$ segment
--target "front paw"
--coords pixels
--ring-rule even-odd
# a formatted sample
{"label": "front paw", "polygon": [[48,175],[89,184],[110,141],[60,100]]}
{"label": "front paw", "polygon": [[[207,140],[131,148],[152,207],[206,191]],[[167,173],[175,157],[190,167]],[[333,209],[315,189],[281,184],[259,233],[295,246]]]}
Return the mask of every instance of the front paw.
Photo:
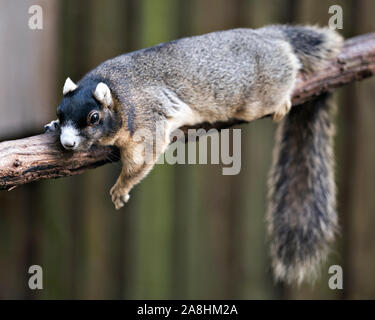
{"label": "front paw", "polygon": [[117,210],[123,207],[128,201],[130,197],[126,190],[124,190],[116,185],[111,188],[110,193],[113,204],[114,203],[116,210]]}
{"label": "front paw", "polygon": [[47,132],[54,132],[58,130],[59,128],[59,121],[57,120],[53,120],[55,121],[52,121],[46,125],[44,127],[44,131]]}

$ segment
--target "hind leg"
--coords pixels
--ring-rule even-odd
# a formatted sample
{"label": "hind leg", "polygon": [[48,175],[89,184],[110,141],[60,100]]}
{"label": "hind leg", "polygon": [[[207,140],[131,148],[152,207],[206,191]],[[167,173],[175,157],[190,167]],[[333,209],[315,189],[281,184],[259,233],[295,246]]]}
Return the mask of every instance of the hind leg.
{"label": "hind leg", "polygon": [[288,96],[278,107],[277,107],[272,116],[274,121],[277,122],[281,120],[290,110],[292,106],[291,99],[289,95]]}

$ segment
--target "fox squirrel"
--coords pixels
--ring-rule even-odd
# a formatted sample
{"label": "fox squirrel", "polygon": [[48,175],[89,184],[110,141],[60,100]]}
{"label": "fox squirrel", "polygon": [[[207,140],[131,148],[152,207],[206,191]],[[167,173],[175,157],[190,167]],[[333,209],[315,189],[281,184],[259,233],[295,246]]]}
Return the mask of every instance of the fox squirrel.
{"label": "fox squirrel", "polygon": [[[115,208],[119,209],[128,201],[131,188],[144,178],[170,143],[169,134],[181,126],[237,119],[251,121],[270,114],[276,122],[282,119],[277,131],[274,159],[269,181],[269,206],[267,216],[273,267],[276,279],[292,282],[300,282],[314,274],[320,261],[325,258],[328,246],[334,237],[337,226],[332,142],[333,130],[332,111],[326,95],[291,111],[291,96],[298,72],[314,72],[325,67],[340,51],[343,41],[341,36],[326,27],[273,25],[257,29],[237,29],[217,32],[180,39],[115,57],[104,62],[89,72],[76,85],[69,77],[65,82],[62,101],[57,110],[58,119],[45,126],[46,131],[59,131],[61,143],[65,149],[86,150],[92,145],[114,145],[119,148],[123,165],[121,173],[110,192]],[[151,145],[154,157],[149,161],[144,161],[144,152],[137,151],[138,142],[132,136],[139,130],[146,129],[150,132],[156,132],[159,124],[163,124],[164,132],[156,138],[161,141],[159,149]]]}

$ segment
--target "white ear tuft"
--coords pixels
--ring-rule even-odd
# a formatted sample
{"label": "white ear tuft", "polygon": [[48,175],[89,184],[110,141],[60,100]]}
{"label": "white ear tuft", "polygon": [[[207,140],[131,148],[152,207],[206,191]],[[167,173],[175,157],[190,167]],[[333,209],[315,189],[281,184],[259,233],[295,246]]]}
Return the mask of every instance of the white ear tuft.
{"label": "white ear tuft", "polygon": [[63,89],[63,95],[65,95],[70,92],[74,91],[77,87],[77,85],[68,77],[65,82]]}
{"label": "white ear tuft", "polygon": [[108,107],[109,106],[113,104],[111,93],[109,88],[105,83],[101,82],[99,82],[95,90],[94,95],[97,100],[102,103]]}

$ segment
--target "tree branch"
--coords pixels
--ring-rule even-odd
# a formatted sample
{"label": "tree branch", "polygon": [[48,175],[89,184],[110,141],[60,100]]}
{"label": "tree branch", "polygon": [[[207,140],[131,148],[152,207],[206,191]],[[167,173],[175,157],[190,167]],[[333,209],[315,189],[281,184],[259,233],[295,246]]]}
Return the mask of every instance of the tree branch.
{"label": "tree branch", "polygon": [[[0,190],[11,190],[17,186],[38,180],[63,177],[83,173],[86,169],[94,168],[119,159],[118,151],[114,148],[95,147],[88,152],[78,152],[74,153],[63,150],[59,143],[56,135],[48,133],[17,140],[0,142]],[[326,69],[311,75],[299,75],[296,87],[293,93],[293,106],[299,105],[325,92],[331,91],[346,84],[369,77],[375,74],[375,32],[346,40],[343,50],[335,61]],[[203,128],[207,130],[211,128],[222,129],[244,122],[233,120],[231,121],[211,124],[205,123],[192,127],[185,127],[181,128],[186,133],[189,128]]]}

